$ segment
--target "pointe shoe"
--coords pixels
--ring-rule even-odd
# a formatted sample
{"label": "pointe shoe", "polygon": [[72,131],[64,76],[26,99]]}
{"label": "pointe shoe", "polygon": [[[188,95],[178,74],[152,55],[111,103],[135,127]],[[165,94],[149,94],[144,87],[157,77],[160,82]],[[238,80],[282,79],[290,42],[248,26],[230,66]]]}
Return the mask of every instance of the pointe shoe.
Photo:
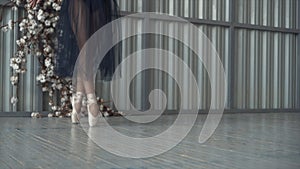
{"label": "pointe shoe", "polygon": [[[72,98],[72,109],[71,120],[73,124],[78,124],[80,119],[80,113],[81,112],[77,112],[75,104],[80,104],[81,107],[83,96],[84,98],[84,94],[80,92],[77,92]],[[80,111],[80,107],[79,110]]]}
{"label": "pointe shoe", "polygon": [[[99,114],[99,108],[97,102],[97,100],[95,94],[88,94],[87,97],[87,104],[88,116],[88,120],[90,127],[92,127],[96,125],[98,121],[99,116],[100,112]],[[95,116],[92,114],[90,106],[91,107],[93,105],[97,106],[96,107],[96,110],[93,111],[97,111],[97,115]]]}

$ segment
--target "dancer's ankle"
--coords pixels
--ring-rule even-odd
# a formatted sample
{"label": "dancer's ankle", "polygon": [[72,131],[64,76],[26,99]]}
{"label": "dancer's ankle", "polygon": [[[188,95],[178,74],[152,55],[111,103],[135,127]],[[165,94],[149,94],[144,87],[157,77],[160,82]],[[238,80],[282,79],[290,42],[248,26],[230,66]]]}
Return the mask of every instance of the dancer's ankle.
{"label": "dancer's ankle", "polygon": [[95,117],[99,114],[99,107],[97,103],[97,99],[95,94],[87,94],[87,101],[88,105],[87,105],[89,110],[91,114]]}

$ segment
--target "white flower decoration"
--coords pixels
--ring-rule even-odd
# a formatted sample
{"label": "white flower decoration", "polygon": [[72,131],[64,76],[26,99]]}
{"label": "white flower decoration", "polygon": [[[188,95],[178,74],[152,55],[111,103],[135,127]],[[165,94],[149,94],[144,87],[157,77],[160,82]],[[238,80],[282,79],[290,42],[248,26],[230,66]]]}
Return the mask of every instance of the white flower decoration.
{"label": "white flower decoration", "polygon": [[48,115],[49,119],[50,118],[54,116],[54,114],[50,113]]}
{"label": "white flower decoration", "polygon": [[24,38],[21,38],[19,41],[20,45],[24,45],[26,42]]}
{"label": "white flower decoration", "polygon": [[36,54],[37,56],[41,56],[42,54],[42,53],[38,51]]}
{"label": "white flower decoration", "polygon": [[[24,51],[18,51],[18,56],[23,57],[24,55]],[[20,60],[19,64],[21,62]],[[18,63],[18,62],[17,61],[17,63]]]}
{"label": "white flower decoration", "polygon": [[63,89],[62,88],[62,84],[58,84],[57,86],[56,84],[56,88],[59,90]]}
{"label": "white flower decoration", "polygon": [[18,7],[17,6],[13,6],[12,9],[13,11],[17,11],[18,9]]}
{"label": "white flower decoration", "polygon": [[15,63],[10,66],[14,69],[12,70],[18,70],[19,69],[19,65]]}
{"label": "white flower decoration", "polygon": [[11,76],[11,79],[10,80],[13,85],[17,84],[18,80],[18,76]]}
{"label": "white flower decoration", "polygon": [[47,20],[46,19],[45,24],[46,26],[50,26],[51,25],[51,21]]}
{"label": "white flower decoration", "polygon": [[39,74],[41,75],[37,76],[36,80],[37,79],[38,82],[39,80],[41,83],[45,83],[46,82],[46,78],[43,74]]}
{"label": "white flower decoration", "polygon": [[8,30],[8,26],[4,26],[2,29],[3,32],[7,32]]}
{"label": "white flower decoration", "polygon": [[50,58],[46,58],[45,61],[45,66],[47,67],[51,66],[51,59]]}
{"label": "white flower decoration", "polygon": [[60,11],[61,10],[61,6],[56,3],[53,3],[52,6],[56,11]]}
{"label": "white flower decoration", "polygon": [[46,87],[42,87],[42,91],[45,92],[49,89]]}
{"label": "white flower decoration", "polygon": [[9,20],[8,25],[8,29],[13,29],[13,20]]}
{"label": "white flower decoration", "polygon": [[28,19],[32,20],[34,17],[32,14],[28,14]]}
{"label": "white flower decoration", "polygon": [[48,47],[47,45],[45,49],[44,47],[44,52],[48,52],[47,53],[51,52],[52,49],[51,46],[48,45]]}
{"label": "white flower decoration", "polygon": [[44,11],[41,9],[40,8],[38,12],[37,19],[40,21],[44,21],[46,17],[45,16]]}
{"label": "white flower decoration", "polygon": [[18,98],[14,96],[11,98],[11,104],[16,105],[17,101],[18,103]]}
{"label": "white flower decoration", "polygon": [[21,4],[21,0],[16,0],[16,5],[20,6],[19,5]]}
{"label": "white flower decoration", "polygon": [[22,62],[22,59],[19,57],[15,59],[15,62],[19,64]]}
{"label": "white flower decoration", "polygon": [[[53,49],[56,47],[57,41],[55,28],[59,19],[58,13],[57,11],[61,10],[61,6],[62,0],[50,0],[42,1],[37,7],[31,8],[28,0],[11,0],[16,4],[12,8],[13,10],[17,10],[17,6],[25,3],[24,8],[27,15],[19,24],[20,30],[23,35],[20,39],[16,41],[18,47],[17,51],[10,61],[10,65],[13,70],[13,74],[10,79],[12,84],[14,85],[18,84],[19,77],[18,74],[26,72],[26,68],[22,68],[25,66],[26,58],[27,53],[34,52],[38,58],[41,62],[41,68],[40,73],[36,78],[36,80],[42,83],[42,92],[48,92],[50,97],[49,106],[53,109],[59,113],[57,114],[49,114],[50,117],[56,115],[59,117],[65,116],[59,111],[67,110],[70,105],[70,100],[69,98],[72,93],[72,85],[70,85],[70,80],[64,79],[63,80],[59,77],[54,75],[54,60],[55,54]],[[54,104],[53,98],[54,91],[63,89],[61,96],[61,105]],[[10,19],[9,24],[2,28],[3,31],[8,31],[9,29],[13,29],[14,25],[16,22]],[[42,117],[38,112],[33,112],[32,117]],[[12,99],[11,102],[16,104],[17,100]],[[45,57],[47,59],[42,59]]]}
{"label": "white flower decoration", "polygon": [[58,110],[55,114],[56,116],[60,116],[61,114],[60,110],[59,112]]}

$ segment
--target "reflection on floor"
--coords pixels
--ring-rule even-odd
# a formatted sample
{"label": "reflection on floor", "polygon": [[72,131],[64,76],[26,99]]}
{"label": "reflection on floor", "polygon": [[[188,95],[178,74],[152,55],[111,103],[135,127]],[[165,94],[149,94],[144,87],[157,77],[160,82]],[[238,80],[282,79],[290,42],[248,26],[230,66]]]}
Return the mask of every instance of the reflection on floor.
{"label": "reflection on floor", "polygon": [[[28,169],[45,168],[54,169],[71,168],[128,169],[149,169],[168,168],[189,169],[218,169],[222,168],[235,169],[269,169],[273,168],[296,169],[300,169],[300,113],[268,113],[264,114],[228,114],[224,115],[220,124],[213,136],[205,144],[198,144],[198,138],[206,116],[204,115],[199,115],[196,123],[186,138],[179,144],[169,151],[160,155],[154,157],[141,159],[133,159],[121,157],[110,153],[99,147],[89,138],[80,125],[71,125],[70,119],[64,118],[59,119],[55,118],[44,118],[40,119],[22,118],[0,118],[0,169]],[[107,119],[111,126],[120,132],[128,136],[143,137],[152,136],[164,131],[173,123],[177,116],[175,115],[166,115],[149,124],[134,124],[121,117],[115,117]]]}

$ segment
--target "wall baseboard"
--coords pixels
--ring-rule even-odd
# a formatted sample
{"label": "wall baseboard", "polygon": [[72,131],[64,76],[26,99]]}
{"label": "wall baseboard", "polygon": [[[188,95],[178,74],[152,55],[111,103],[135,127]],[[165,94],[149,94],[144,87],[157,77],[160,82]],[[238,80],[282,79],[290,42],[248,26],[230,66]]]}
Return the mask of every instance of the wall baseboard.
{"label": "wall baseboard", "polygon": [[[224,114],[234,114],[251,113],[300,113],[300,109],[226,109],[225,111],[224,109]],[[0,112],[0,117],[31,117],[31,113],[33,112]],[[167,110],[163,113],[167,115],[176,114],[178,113],[178,110]],[[208,110],[199,110],[198,114],[207,114],[208,112]],[[42,111],[44,112],[38,112],[43,116],[47,116],[49,112],[47,111]],[[186,109],[185,111],[187,111]]]}

